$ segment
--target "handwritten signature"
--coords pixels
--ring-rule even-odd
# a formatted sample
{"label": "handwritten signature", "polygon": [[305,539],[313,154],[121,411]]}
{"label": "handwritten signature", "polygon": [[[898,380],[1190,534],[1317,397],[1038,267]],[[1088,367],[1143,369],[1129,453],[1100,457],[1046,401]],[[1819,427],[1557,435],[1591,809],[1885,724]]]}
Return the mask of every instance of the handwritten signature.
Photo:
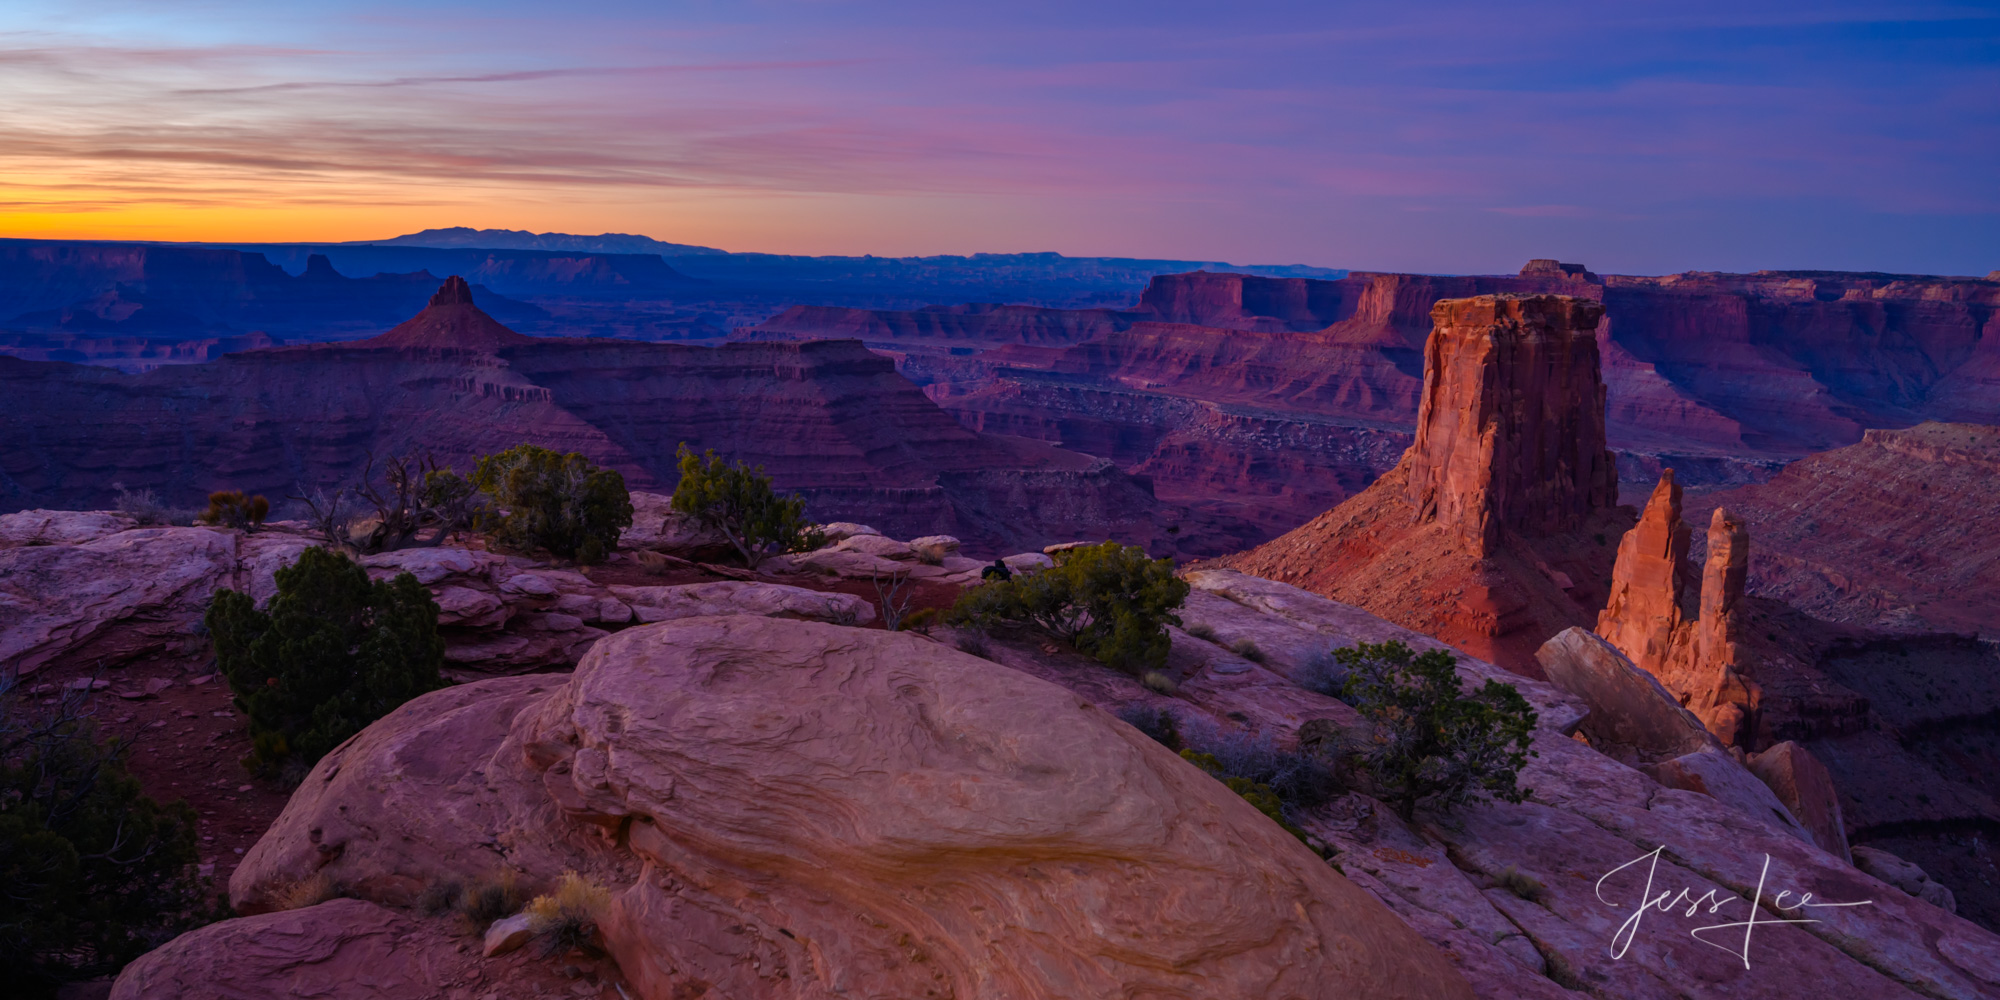
{"label": "handwritten signature", "polygon": [[[1771,909],[1781,914],[1791,912],[1801,914],[1795,917],[1761,916],[1772,858],[1766,853],[1756,891],[1745,919],[1692,928],[1689,934],[1699,942],[1739,956],[1748,970],[1752,935],[1757,927],[1776,924],[1803,924],[1819,922],[1817,918],[1803,916],[1808,909],[1850,907],[1872,905],[1872,900],[1853,902],[1815,902],[1812,893],[1779,892],[1768,899]],[[1594,890],[1599,901],[1618,908],[1620,904],[1604,897],[1604,882],[1629,868],[1647,862],[1645,885],[1638,902],[1612,939],[1610,954],[1614,960],[1622,959],[1631,946],[1648,911],[1666,913],[1681,909],[1683,917],[1694,917],[1704,908],[1710,917],[1729,904],[1746,902],[1734,894],[1718,898],[1719,889],[1711,889],[1696,897],[1689,889],[1653,891],[1657,868],[1664,845],[1619,866],[1598,879]],[[1733,932],[1741,930],[1740,946],[1735,943]],[[1798,901],[1788,905],[1784,900],[1796,896]],[[1705,932],[1717,938],[1704,937]]]}

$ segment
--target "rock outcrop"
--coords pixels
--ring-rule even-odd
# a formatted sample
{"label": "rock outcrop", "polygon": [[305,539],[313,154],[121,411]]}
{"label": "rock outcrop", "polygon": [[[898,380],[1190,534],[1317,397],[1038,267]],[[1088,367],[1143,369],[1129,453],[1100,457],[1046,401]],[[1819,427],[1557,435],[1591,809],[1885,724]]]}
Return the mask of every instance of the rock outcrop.
{"label": "rock outcrop", "polygon": [[1681,519],[1682,493],[1670,470],[1664,473],[1636,527],[1621,539],[1609,598],[1595,625],[1598,632],[1667,688],[1727,746],[1747,745],[1754,736],[1760,690],[1738,640],[1743,630],[1740,611],[1749,560],[1749,533],[1742,519],[1719,507],[1714,510],[1707,535],[1707,554],[1694,615],[1687,615],[1689,529]]}
{"label": "rock outcrop", "polygon": [[636,996],[814,997],[835,994],[980,997],[1169,995],[1471,997],[1451,962],[1227,788],[1070,692],[915,636],[735,616],[631,629],[597,646],[569,680],[515,678],[450,689],[412,701],[321,762],[232,880],[231,897],[244,913],[271,909],[277,890],[318,873],[369,899],[400,906],[436,879],[506,866],[544,884],[569,866],[615,890],[599,926]]}
{"label": "rock outcrop", "polygon": [[[1334,848],[1339,875],[1229,791],[1110,717],[1137,708],[1167,711],[1194,745],[1294,747],[1321,731],[1366,732],[1354,709],[1311,690],[1328,647],[1395,640],[1434,650],[1438,641],[1291,586],[1223,570],[1194,570],[1183,618],[1216,641],[1175,631],[1167,668],[1178,689],[1169,697],[1072,653],[995,637],[977,660],[920,637],[773,619],[700,618],[630,629],[599,643],[576,675],[493,678],[434,692],[402,707],[323,760],[230,883],[241,917],[186,935],[126,971],[118,996],[196,997],[207,982],[339,994],[343,973],[393,996],[485,982],[535,996],[552,966],[534,945],[485,959],[477,938],[415,905],[428,885],[512,873],[532,890],[569,868],[615,891],[599,923],[631,996],[797,996],[832,981],[889,995],[1123,995],[1141,984],[1164,996],[1466,995],[1450,979],[1462,975],[1480,997],[1576,998],[1863,996],[1973,998],[2000,995],[2000,938],[1789,835],[1717,791],[1669,787],[1571,737],[1591,711],[1579,698],[1472,658],[1459,660],[1463,680],[1515,682],[1540,715],[1522,804],[1482,802],[1410,825],[1359,793],[1290,814],[1307,835]],[[1745,953],[1690,932],[1743,917],[1761,878],[1767,914],[1778,891],[1870,905],[1820,910],[1808,925],[1760,921]],[[1727,901],[1714,913],[1649,912],[1613,952],[1650,876],[1652,888]],[[358,898],[268,913],[314,875]],[[386,942],[398,951],[362,970],[348,959]],[[1223,644],[1255,641],[1256,661]],[[1345,948],[1288,950],[1313,939]]]}
{"label": "rock outcrop", "polygon": [[1457,532],[1469,552],[1483,558],[1499,551],[1503,531],[1535,538],[1574,530],[1598,510],[1616,503],[1617,483],[1613,456],[1604,448],[1604,390],[1594,332],[1603,310],[1588,300],[1550,296],[1526,298],[1494,296],[1441,302],[1432,310],[1435,328],[1425,347],[1424,382],[1415,442],[1403,461],[1408,465],[1406,496],[1419,522],[1436,522]]}
{"label": "rock outcrop", "polygon": [[1396,468],[1360,494],[1263,547],[1215,561],[1219,565],[1294,584],[1352,603],[1532,676],[1540,673],[1533,651],[1560,629],[1589,622],[1610,559],[1602,539],[1630,522],[1615,504],[1615,467],[1604,445],[1603,400],[1594,330],[1601,312],[1593,301],[1555,296],[1485,296],[1439,303],[1433,311],[1436,325],[1426,347],[1422,416],[1415,441]]}

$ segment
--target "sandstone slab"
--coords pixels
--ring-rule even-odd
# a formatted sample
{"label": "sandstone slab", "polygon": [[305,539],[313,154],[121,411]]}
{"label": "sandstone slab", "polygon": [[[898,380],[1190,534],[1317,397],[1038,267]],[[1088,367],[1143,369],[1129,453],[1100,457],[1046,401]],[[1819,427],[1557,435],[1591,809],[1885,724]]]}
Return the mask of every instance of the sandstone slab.
{"label": "sandstone slab", "polygon": [[746,615],[818,620],[846,624],[865,624],[874,620],[875,614],[872,604],[854,595],[816,591],[781,584],[740,581],[721,581],[710,583],[650,587],[617,585],[608,589],[621,601],[629,606],[635,619],[644,624],[701,616],[724,615]]}

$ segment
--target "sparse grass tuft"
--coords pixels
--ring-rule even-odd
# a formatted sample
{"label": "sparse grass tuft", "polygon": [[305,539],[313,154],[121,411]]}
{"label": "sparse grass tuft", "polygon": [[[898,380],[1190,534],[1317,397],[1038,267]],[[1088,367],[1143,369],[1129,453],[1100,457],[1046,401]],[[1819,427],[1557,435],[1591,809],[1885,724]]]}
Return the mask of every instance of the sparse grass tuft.
{"label": "sparse grass tuft", "polygon": [[503,870],[496,875],[479,880],[464,888],[449,905],[463,917],[475,933],[483,933],[491,923],[520,911],[530,897],[511,870]]}
{"label": "sparse grass tuft", "polygon": [[1538,903],[1547,893],[1546,887],[1535,877],[1519,870],[1514,865],[1509,865],[1495,878],[1499,885],[1524,900]]}
{"label": "sparse grass tuft", "polygon": [[1178,685],[1172,678],[1159,671],[1148,671],[1141,678],[1142,685],[1148,689],[1158,694],[1172,696],[1178,691]]}
{"label": "sparse grass tuft", "polygon": [[1265,663],[1267,659],[1266,655],[1254,641],[1246,637],[1240,638],[1229,644],[1228,648],[1237,655],[1249,660],[1260,664]]}
{"label": "sparse grass tuft", "polygon": [[989,660],[993,659],[992,651],[984,633],[979,631],[969,630],[960,632],[955,641],[956,648],[963,652]]}
{"label": "sparse grass tuft", "polygon": [[1188,624],[1183,630],[1188,634],[1196,638],[1211,642],[1218,642],[1217,634],[1213,626],[1203,622]]}
{"label": "sparse grass tuft", "polygon": [[309,907],[342,896],[342,890],[325,872],[321,871],[295,882],[277,894],[276,900],[279,909],[288,911]]}

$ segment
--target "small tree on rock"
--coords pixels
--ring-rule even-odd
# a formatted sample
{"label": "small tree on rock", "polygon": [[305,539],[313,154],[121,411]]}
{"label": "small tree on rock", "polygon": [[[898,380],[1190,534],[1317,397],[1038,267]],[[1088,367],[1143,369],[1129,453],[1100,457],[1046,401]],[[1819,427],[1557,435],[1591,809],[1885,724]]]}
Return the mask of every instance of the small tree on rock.
{"label": "small tree on rock", "polygon": [[684,442],[677,453],[681,478],[671,499],[672,508],[723,534],[752,569],[772,553],[810,551],[825,543],[819,528],[805,516],[805,501],[797,495],[777,496],[761,466],[753,468],[742,462],[728,463],[711,450],[697,457]]}
{"label": "small tree on rock", "polygon": [[1188,583],[1175,576],[1171,560],[1149,558],[1142,548],[1110,542],[1058,551],[1053,568],[992,582],[964,592],[946,616],[948,622],[982,628],[1021,628],[1067,643],[1100,661],[1135,673],[1164,666],[1171,644],[1165,626],[1181,624],[1176,612],[1191,591]]}
{"label": "small tree on rock", "polygon": [[255,531],[269,514],[270,504],[263,495],[248,496],[239,490],[213,492],[209,496],[209,505],[196,519],[203,524],[234,528],[246,531]]}
{"label": "small tree on rock", "polygon": [[108,974],[208,917],[204,884],[197,876],[197,816],[184,801],[164,806],[144,794],[123,765],[124,743],[99,739],[82,692],[63,696],[54,707],[33,706],[17,696],[9,680],[0,679],[0,965],[9,996],[53,996],[58,983]]}
{"label": "small tree on rock", "polygon": [[1530,793],[1517,785],[1518,772],[1535,753],[1529,749],[1537,715],[1513,685],[1490,680],[1471,694],[1464,693],[1455,669],[1455,657],[1444,649],[1417,655],[1400,641],[1335,649],[1331,655],[1348,671],[1341,696],[1374,723],[1373,736],[1359,751],[1360,764],[1380,792],[1407,822],[1421,801],[1445,810],[1483,795],[1518,803]]}
{"label": "small tree on rock", "polygon": [[[505,452],[481,458],[469,485],[488,494],[505,513],[493,527],[493,536],[504,543],[527,549],[539,548],[586,564],[600,561],[615,549],[620,533],[632,523],[633,507],[621,473],[595,466],[579,453],[562,454],[525,443]],[[427,481],[426,488],[437,491],[440,502],[448,501],[446,481]]]}
{"label": "small tree on rock", "polygon": [[225,589],[218,592],[204,619],[215,641],[218,662],[250,724],[254,750],[245,763],[254,770],[295,779],[341,742],[413,697],[445,685],[439,676],[444,644],[437,632],[438,608],[428,591],[407,571],[388,582],[371,581],[363,568],[340,553],[309,547],[294,564],[276,571],[277,592],[266,611],[259,611],[248,595]]}

